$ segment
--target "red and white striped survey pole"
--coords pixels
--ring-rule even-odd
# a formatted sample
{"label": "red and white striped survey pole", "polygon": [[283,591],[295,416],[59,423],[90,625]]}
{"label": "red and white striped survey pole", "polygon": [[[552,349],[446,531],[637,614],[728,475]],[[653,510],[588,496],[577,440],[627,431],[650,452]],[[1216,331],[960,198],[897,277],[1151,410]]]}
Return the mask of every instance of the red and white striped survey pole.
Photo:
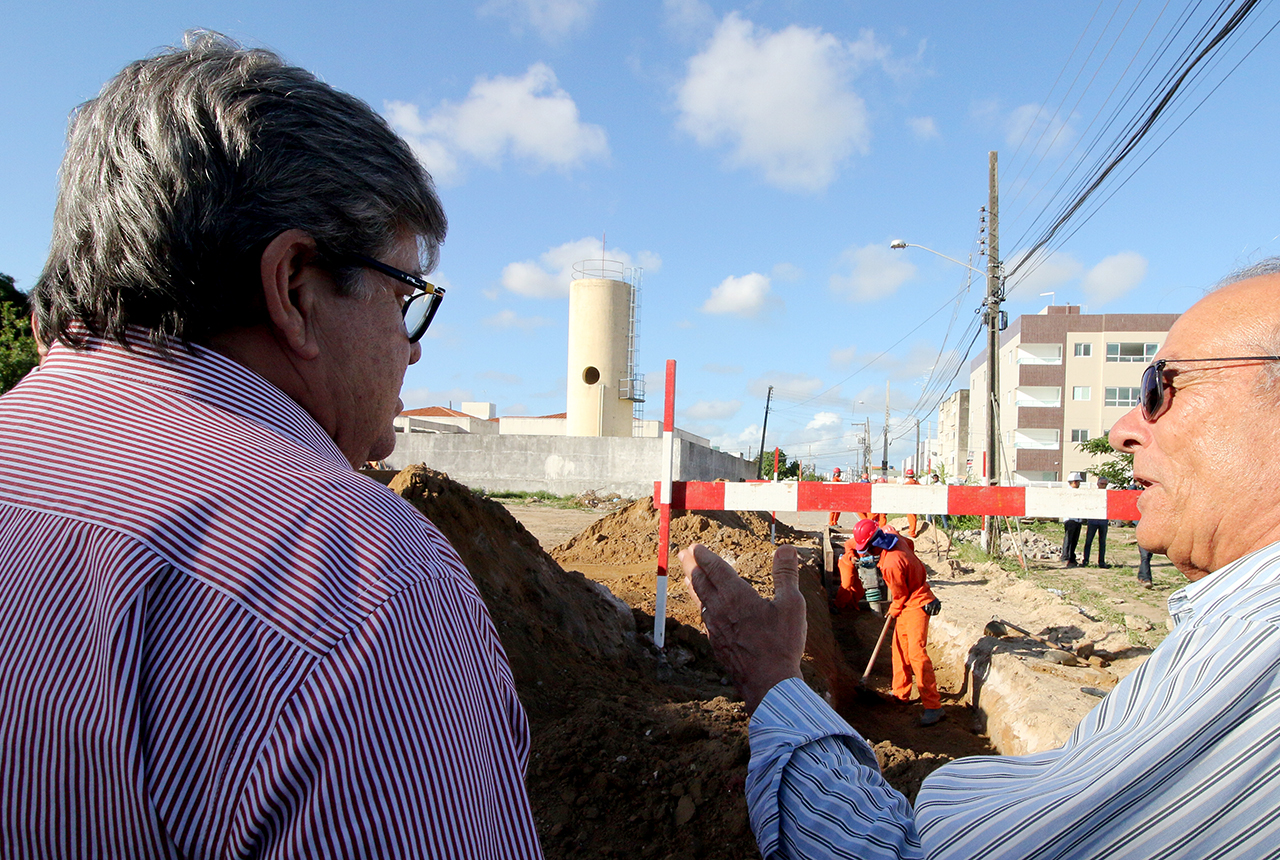
{"label": "red and white striped survey pole", "polygon": [[666,364],[665,397],[663,429],[662,470],[660,484],[658,488],[659,538],[655,612],[653,638],[655,646],[660,649],[664,647],[668,576],[668,563],[670,552],[670,526],[674,456],[674,410],[676,361],[668,360]]}

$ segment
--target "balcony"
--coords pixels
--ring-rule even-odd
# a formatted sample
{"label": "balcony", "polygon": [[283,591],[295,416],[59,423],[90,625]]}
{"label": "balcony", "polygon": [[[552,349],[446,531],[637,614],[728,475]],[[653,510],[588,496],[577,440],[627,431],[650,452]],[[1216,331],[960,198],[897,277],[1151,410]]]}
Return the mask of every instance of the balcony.
{"label": "balcony", "polygon": [[1061,407],[1061,388],[1045,386],[1020,386],[1014,390],[1014,406],[1020,408],[1056,408]]}
{"label": "balcony", "polygon": [[1017,365],[1061,365],[1063,358],[1061,344],[1024,344],[1017,349],[1014,360]]}
{"label": "balcony", "polygon": [[1019,428],[1014,431],[1013,438],[1014,448],[1020,450],[1060,450],[1060,431],[1056,429],[1041,429]]}

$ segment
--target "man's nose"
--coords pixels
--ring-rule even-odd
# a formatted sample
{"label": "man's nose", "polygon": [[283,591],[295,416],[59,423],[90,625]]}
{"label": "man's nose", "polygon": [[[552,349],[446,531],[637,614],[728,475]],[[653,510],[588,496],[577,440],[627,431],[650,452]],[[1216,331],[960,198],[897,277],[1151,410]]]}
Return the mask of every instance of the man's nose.
{"label": "man's nose", "polygon": [[422,352],[421,343],[420,341],[416,341],[411,344],[411,349],[408,363],[411,365],[417,363],[421,357]]}
{"label": "man's nose", "polygon": [[1115,450],[1127,453],[1132,453],[1144,444],[1149,434],[1148,424],[1142,416],[1140,407],[1134,407],[1115,423],[1109,433],[1108,441]]}

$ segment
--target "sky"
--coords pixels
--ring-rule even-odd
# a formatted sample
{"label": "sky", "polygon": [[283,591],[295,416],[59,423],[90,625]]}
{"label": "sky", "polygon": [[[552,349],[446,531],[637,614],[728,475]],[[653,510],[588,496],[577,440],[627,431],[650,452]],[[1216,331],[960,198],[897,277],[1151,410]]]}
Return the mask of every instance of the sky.
{"label": "sky", "polygon": [[[645,418],[662,418],[664,362],[677,361],[677,425],[729,451],[758,452],[768,386],[775,386],[765,442],[824,470],[853,464],[857,431],[868,418],[879,449],[889,388],[891,464],[914,451],[916,420],[927,435],[939,397],[966,385],[984,280],[923,248],[889,249],[899,239],[983,269],[981,215],[988,193],[988,151],[1000,152],[1000,251],[1009,269],[1069,196],[1071,169],[1091,163],[1138,111],[1118,109],[1120,94],[1154,92],[1154,78],[1135,82],[1148,61],[1160,76],[1174,59],[1152,50],[1183,9],[1141,0],[957,3],[772,2],[544,0],[354,4],[329,2],[50,2],[5,5],[0,29],[0,268],[30,290],[46,257],[67,116],[125,64],[176,43],[189,28],[215,29],[248,45],[267,47],[372,105],[410,144],[434,177],[451,225],[434,279],[449,292],[401,391],[406,408],[492,400],[501,415],[545,415],[565,410],[568,293],[573,263],[603,254],[643,271],[637,365],[648,381]],[[1126,182],[1110,182],[1044,257],[1009,280],[1009,316],[1037,312],[1049,303],[1082,305],[1085,313],[1181,313],[1226,272],[1280,252],[1278,58],[1279,40],[1264,37],[1278,15],[1267,5],[1153,139]]]}

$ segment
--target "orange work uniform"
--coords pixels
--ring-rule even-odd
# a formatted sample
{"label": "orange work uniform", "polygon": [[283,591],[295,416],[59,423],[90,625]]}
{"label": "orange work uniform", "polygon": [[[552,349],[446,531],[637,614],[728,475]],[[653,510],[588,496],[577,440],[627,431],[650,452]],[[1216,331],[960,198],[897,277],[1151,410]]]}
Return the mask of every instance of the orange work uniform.
{"label": "orange work uniform", "polygon": [[[914,539],[917,535],[917,515],[913,513],[907,513],[909,536]],[[904,480],[904,485],[914,485],[919,486],[920,482],[913,477],[909,477]]]}
{"label": "orange work uniform", "polygon": [[857,566],[857,556],[851,540],[845,543],[845,551],[838,561],[838,565],[840,576],[840,586],[834,597],[834,604],[837,609],[843,610],[851,606],[856,609],[859,603],[865,595],[865,589],[858,575]]}
{"label": "orange work uniform", "polygon": [[900,535],[894,549],[881,551],[878,558],[879,569],[892,598],[888,614],[896,619],[893,648],[893,695],[904,702],[910,698],[914,679],[924,709],[936,709],[941,707],[934,669],[927,651],[927,634],[929,618],[923,607],[933,602],[935,598],[927,583],[925,567],[915,554],[913,541]]}
{"label": "orange work uniform", "polygon": [[856,516],[860,519],[871,519],[876,522],[879,527],[884,528],[887,524],[887,514],[880,513],[860,512],[856,512]]}

